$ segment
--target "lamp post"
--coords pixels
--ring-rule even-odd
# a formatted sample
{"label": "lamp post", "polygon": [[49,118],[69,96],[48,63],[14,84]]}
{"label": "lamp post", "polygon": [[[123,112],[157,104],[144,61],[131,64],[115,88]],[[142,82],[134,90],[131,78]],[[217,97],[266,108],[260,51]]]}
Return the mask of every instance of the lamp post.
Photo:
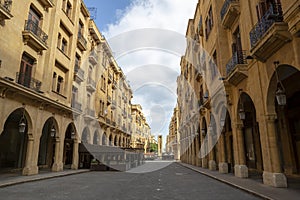
{"label": "lamp post", "polygon": [[277,70],[277,66],[279,65],[279,61],[274,61],[275,71],[276,76],[277,80],[277,90],[275,96],[276,94],[276,98],[278,105],[283,106],[285,106],[287,103],[286,99],[286,95],[284,87],[282,83],[279,78],[279,76]]}

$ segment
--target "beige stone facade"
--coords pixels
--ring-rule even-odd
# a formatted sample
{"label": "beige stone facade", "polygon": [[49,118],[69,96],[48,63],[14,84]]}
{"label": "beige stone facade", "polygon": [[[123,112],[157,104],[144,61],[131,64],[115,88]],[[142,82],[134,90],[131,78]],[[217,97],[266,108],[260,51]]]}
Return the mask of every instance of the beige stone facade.
{"label": "beige stone facade", "polygon": [[[186,53],[182,58],[181,65],[181,74],[178,78],[178,100],[181,161],[224,173],[233,173],[238,177],[242,178],[259,176],[265,184],[277,187],[287,187],[287,178],[292,177],[298,177],[300,172],[300,164],[299,115],[296,114],[300,111],[299,102],[300,87],[297,83],[300,76],[300,38],[299,1],[295,0],[280,1],[276,0],[267,0],[241,1],[229,0],[221,1],[213,0],[207,1],[199,0],[194,18],[189,21],[187,32],[188,43]],[[283,90],[287,102],[277,100]]]}
{"label": "beige stone facade", "polygon": [[[113,57],[112,52],[106,40],[99,31],[83,1],[79,0],[28,0],[22,1],[22,7],[16,0],[10,1],[0,1],[0,96],[0,130],[0,171],[15,170],[21,170],[24,175],[37,174],[40,169],[47,168],[53,171],[60,171],[66,168],[75,169],[89,167],[92,156],[87,155],[80,147],[84,143],[94,145],[115,146],[129,149],[132,135],[135,134],[132,124],[131,107],[132,92],[124,74]],[[151,136],[150,129],[140,132]]]}
{"label": "beige stone facade", "polygon": [[180,158],[180,136],[178,130],[179,125],[178,122],[178,109],[177,105],[174,109],[172,118],[171,119],[169,126],[169,134],[167,135],[166,142],[166,153],[175,155],[174,156],[174,159],[179,160]]}

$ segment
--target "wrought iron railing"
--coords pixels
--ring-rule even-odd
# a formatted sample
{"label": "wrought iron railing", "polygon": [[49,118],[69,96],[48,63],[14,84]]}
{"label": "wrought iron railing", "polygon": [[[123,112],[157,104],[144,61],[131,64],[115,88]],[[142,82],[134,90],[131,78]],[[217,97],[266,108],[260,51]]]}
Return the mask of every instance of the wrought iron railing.
{"label": "wrought iron railing", "polygon": [[71,104],[72,108],[74,108],[81,111],[82,104],[75,100],[72,100]]}
{"label": "wrought iron railing", "polygon": [[11,11],[12,0],[0,0],[0,6],[5,9],[9,14]]}
{"label": "wrought iron railing", "polygon": [[75,63],[75,66],[74,71],[76,75],[82,79],[84,79],[84,71],[80,68],[78,63]]}
{"label": "wrought iron railing", "polygon": [[42,83],[42,82],[29,76],[24,73],[17,72],[16,75],[16,82],[19,84],[36,91],[40,91],[40,90]]}
{"label": "wrought iron railing", "polygon": [[89,78],[87,80],[87,84],[93,86],[91,87],[96,88],[96,83],[93,79]]}
{"label": "wrought iron railing", "polygon": [[96,51],[94,50],[91,51],[89,56],[92,57],[98,62],[99,58]]}
{"label": "wrought iron railing", "polygon": [[231,3],[239,2],[239,0],[226,0],[223,5],[221,11],[221,20],[223,20],[225,15],[227,12]]}
{"label": "wrought iron railing", "polygon": [[47,45],[47,43],[48,35],[44,32],[42,30],[39,26],[40,25],[36,24],[33,20],[26,20],[25,22],[25,26],[24,30],[27,31],[28,31],[35,35],[40,41],[46,45]]}
{"label": "wrought iron railing", "polygon": [[89,116],[94,117],[95,115],[95,111],[89,108],[86,108],[86,109],[85,113]]}
{"label": "wrought iron railing", "polygon": [[83,36],[81,32],[78,32],[78,40],[86,49],[87,45],[87,41]]}
{"label": "wrought iron railing", "polygon": [[251,46],[252,48],[256,46],[258,42],[265,34],[275,22],[282,22],[283,20],[283,18],[281,4],[272,4],[269,9],[261,19],[253,28],[250,32],[250,38]]}
{"label": "wrought iron railing", "polygon": [[238,64],[247,64],[246,57],[246,51],[236,51],[233,55],[232,57],[226,65],[226,72],[227,76],[233,71]]}

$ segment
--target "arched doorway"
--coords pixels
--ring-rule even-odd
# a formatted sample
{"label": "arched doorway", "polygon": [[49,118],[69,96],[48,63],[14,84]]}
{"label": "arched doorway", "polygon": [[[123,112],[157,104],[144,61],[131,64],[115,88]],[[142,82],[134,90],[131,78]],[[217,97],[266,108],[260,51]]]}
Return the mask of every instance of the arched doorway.
{"label": "arched doorway", "polygon": [[[292,66],[286,65],[281,65],[277,68],[278,76],[278,81],[275,72],[272,78],[270,84],[267,102],[269,106],[267,111],[271,113],[274,108],[277,115],[277,119],[275,123],[278,137],[277,139],[280,152],[281,162],[281,167],[284,173],[288,175],[296,174],[299,175],[300,173],[300,111],[300,84],[298,84],[300,77],[300,71]],[[286,105],[279,105],[275,95],[278,87],[280,87],[279,81],[281,82],[284,88],[286,99]]]}
{"label": "arched doorway", "polygon": [[56,121],[53,117],[50,117],[45,123],[42,130],[42,134],[40,138],[39,152],[38,159],[38,165],[40,169],[50,169],[54,163],[55,161],[55,147],[56,143],[55,139],[57,134],[58,128]]}
{"label": "arched doorway", "polygon": [[67,169],[71,169],[73,162],[73,156],[74,140],[76,135],[75,130],[75,126],[73,124],[69,124],[66,131],[64,143],[64,154],[63,158],[64,168]]}
{"label": "arched doorway", "polygon": [[203,116],[202,120],[201,133],[202,143],[200,149],[201,156],[202,160],[202,167],[204,168],[208,168],[208,144],[207,129],[207,125],[206,120]]}
{"label": "arched doorway", "polygon": [[[31,128],[31,124],[27,113],[24,108],[20,108],[11,113],[5,122],[3,131],[0,136],[0,171],[9,171],[13,169],[19,169],[21,170],[24,166],[26,155],[27,144],[28,136],[27,136],[29,128]],[[19,130],[19,126],[22,119],[25,124],[25,130]]]}
{"label": "arched doorway", "polygon": [[246,164],[249,170],[249,176],[252,177],[256,176],[260,176],[263,170],[263,166],[262,157],[260,137],[259,128],[258,123],[256,119],[256,110],[253,102],[250,96],[244,92],[241,92],[241,93],[238,106],[239,114],[243,113],[242,119],[240,114],[240,117],[243,123],[243,130],[245,154]]}
{"label": "arched doorway", "polygon": [[113,138],[112,134],[110,134],[109,139],[109,146],[112,146],[113,144]]}
{"label": "arched doorway", "polygon": [[86,147],[88,147],[90,143],[90,132],[88,128],[89,127],[85,127],[82,133],[81,142],[79,150],[81,149],[81,152],[79,152],[79,168],[88,169],[90,168],[91,161],[93,157]]}
{"label": "arched doorway", "polygon": [[102,136],[102,145],[106,146],[107,144],[107,136],[105,131]]}
{"label": "arched doorway", "polygon": [[94,145],[98,145],[100,141],[99,134],[96,130],[93,137],[93,143]]}

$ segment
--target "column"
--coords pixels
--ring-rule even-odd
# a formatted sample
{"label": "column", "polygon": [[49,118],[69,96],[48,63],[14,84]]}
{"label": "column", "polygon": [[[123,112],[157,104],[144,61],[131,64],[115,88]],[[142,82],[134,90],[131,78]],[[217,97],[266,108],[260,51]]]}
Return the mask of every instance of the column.
{"label": "column", "polygon": [[25,165],[22,172],[22,175],[33,175],[38,174],[38,168],[35,164],[35,166],[32,165],[33,151],[34,139],[31,133],[29,133],[28,136],[27,148],[26,155]]}
{"label": "column", "polygon": [[266,137],[267,145],[269,153],[269,158],[267,161],[265,158],[264,162],[268,162],[271,164],[267,167],[265,167],[263,174],[263,180],[264,184],[270,185],[276,187],[287,187],[287,181],[286,176],[282,173],[280,164],[279,151],[277,143],[276,132],[275,119],[276,121],[276,116],[275,114],[273,115],[266,115],[267,131]]}
{"label": "column", "polygon": [[52,171],[56,172],[64,170],[63,169],[63,164],[61,159],[60,158],[60,143],[61,145],[60,140],[60,138],[55,138],[55,149],[54,162],[52,167]]}
{"label": "column", "polygon": [[73,155],[71,169],[77,170],[78,168],[79,156],[79,152],[78,154],[79,150],[78,151],[79,147],[79,144],[77,139],[74,139],[73,148]]}
{"label": "column", "polygon": [[210,151],[208,156],[209,158],[209,170],[215,170],[217,169],[214,152],[213,139],[213,135],[211,130],[209,131],[208,132],[208,150]]}
{"label": "column", "polygon": [[228,164],[226,159],[225,142],[225,134],[223,133],[221,133],[219,140],[219,172],[222,173],[228,173]]}
{"label": "column", "polygon": [[235,133],[235,139],[237,144],[234,146],[238,148],[235,148],[234,151],[237,151],[235,155],[237,155],[237,156],[234,168],[235,168],[235,176],[242,178],[247,178],[248,176],[248,168],[246,165],[245,151],[244,140],[243,128],[243,124],[236,124],[235,130],[233,130]]}

